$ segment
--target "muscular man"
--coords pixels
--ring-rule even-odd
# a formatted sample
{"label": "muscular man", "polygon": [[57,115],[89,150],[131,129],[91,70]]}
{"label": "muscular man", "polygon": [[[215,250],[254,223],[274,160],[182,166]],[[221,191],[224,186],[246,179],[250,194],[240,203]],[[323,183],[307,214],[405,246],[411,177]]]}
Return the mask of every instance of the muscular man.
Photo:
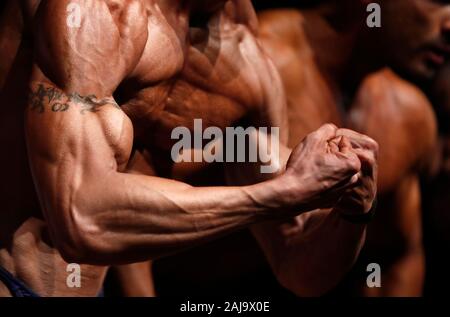
{"label": "muscular man", "polygon": [[[152,259],[172,253],[259,222],[286,219],[302,214],[312,221],[320,221],[310,233],[301,225],[289,227],[270,225],[260,229],[261,241],[277,272],[294,272],[301,266],[309,276],[298,276],[306,290],[317,292],[337,281],[354,262],[364,240],[365,224],[353,224],[370,210],[375,193],[377,145],[371,138],[327,124],[310,135],[291,152],[282,146],[282,155],[272,161],[279,166],[277,173],[263,175],[253,166],[231,164],[227,168],[228,178],[243,186],[196,187],[174,180],[176,168],[170,155],[172,144],[171,133],[175,127],[194,128],[194,119],[201,118],[206,125],[223,128],[247,121],[258,127],[281,127],[281,142],[286,141],[285,100],[281,82],[270,60],[262,51],[255,37],[257,26],[255,14],[249,1],[235,0],[226,1],[132,0],[125,1],[51,0],[9,1],[0,29],[1,141],[6,152],[0,159],[6,171],[1,183],[0,244],[0,294],[6,296],[96,295],[100,290],[107,267]],[[67,282],[67,263],[81,263],[81,288],[69,288]],[[251,137],[263,144],[268,135],[260,134]],[[333,206],[332,212],[303,212]],[[238,179],[245,172],[250,179]],[[325,261],[333,261],[335,266],[329,267]]]}
{"label": "muscular man", "polygon": [[[261,36],[282,77],[287,92],[290,126],[290,145],[325,122],[333,122],[337,125],[352,128],[373,137],[380,145],[378,190],[379,194],[378,214],[374,223],[369,226],[367,241],[361,257],[360,264],[349,277],[347,286],[359,294],[373,296],[418,296],[422,294],[424,279],[424,254],[422,242],[419,175],[429,169],[436,136],[435,118],[429,103],[421,91],[383,67],[389,65],[407,78],[419,82],[426,82],[433,78],[450,53],[450,1],[414,0],[377,1],[381,7],[381,28],[369,28],[366,24],[366,6],[371,1],[353,0],[325,0],[304,10],[282,10],[265,12],[260,15]],[[381,288],[368,288],[366,282],[369,272],[365,271],[369,263],[378,263],[381,268]],[[292,281],[289,289],[296,290],[296,281]]]}

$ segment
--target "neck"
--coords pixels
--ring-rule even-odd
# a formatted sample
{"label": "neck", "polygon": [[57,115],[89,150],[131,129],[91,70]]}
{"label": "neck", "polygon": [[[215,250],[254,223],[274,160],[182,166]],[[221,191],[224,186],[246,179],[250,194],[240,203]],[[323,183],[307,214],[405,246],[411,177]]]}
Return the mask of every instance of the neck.
{"label": "neck", "polygon": [[347,7],[341,3],[341,6],[324,6],[317,9],[309,10],[304,11],[305,25],[305,33],[314,52],[316,62],[320,70],[327,81],[337,100],[341,102],[355,93],[362,80],[370,73],[383,67],[376,63],[371,49],[367,46],[361,26],[365,21],[365,8],[351,8]]}

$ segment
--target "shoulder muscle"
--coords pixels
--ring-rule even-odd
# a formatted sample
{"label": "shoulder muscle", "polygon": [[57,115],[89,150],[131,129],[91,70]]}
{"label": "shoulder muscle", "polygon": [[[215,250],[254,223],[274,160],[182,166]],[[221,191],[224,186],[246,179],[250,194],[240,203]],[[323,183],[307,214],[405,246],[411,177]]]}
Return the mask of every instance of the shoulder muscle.
{"label": "shoulder muscle", "polygon": [[[139,1],[129,1],[122,5],[115,1],[101,0],[97,1],[79,0],[43,0],[40,5],[35,18],[36,28],[34,37],[37,63],[45,75],[61,88],[88,94],[92,92],[92,87],[106,95],[112,93],[123,78],[134,69],[144,48],[147,34],[147,19],[145,10]],[[79,15],[79,20],[69,21],[72,14]],[[90,87],[85,87],[88,81]]]}
{"label": "shoulder muscle", "polygon": [[[410,83],[402,79],[389,70],[384,70],[368,77],[361,86],[352,113],[352,122],[357,129],[370,135],[380,142],[380,155],[395,161],[397,156],[401,161],[399,170],[410,171],[424,169],[429,162],[431,152],[436,144],[437,134],[436,119],[431,104],[421,90]],[[391,160],[391,164],[396,163]]]}

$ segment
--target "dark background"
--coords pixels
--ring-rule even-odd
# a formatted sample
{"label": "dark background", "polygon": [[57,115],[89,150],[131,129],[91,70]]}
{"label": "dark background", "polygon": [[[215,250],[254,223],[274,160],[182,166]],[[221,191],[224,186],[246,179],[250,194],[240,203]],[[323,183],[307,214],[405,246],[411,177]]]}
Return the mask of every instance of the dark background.
{"label": "dark background", "polygon": [[287,7],[294,7],[299,6],[299,3],[304,2],[302,3],[310,2],[312,1],[298,0],[279,0],[275,1],[271,0],[252,0],[253,4],[257,10],[268,9],[268,8]]}

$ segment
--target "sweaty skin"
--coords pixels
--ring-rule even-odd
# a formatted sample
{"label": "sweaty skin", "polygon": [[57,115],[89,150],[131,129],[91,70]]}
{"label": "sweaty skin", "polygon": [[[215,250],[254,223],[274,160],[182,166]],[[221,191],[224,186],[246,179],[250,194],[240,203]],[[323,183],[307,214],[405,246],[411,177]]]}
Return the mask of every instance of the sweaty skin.
{"label": "sweaty skin", "polygon": [[[289,218],[313,209],[335,207],[324,227],[329,238],[322,254],[304,263],[292,262],[293,266],[304,265],[313,266],[324,257],[336,256],[337,268],[327,268],[334,280],[339,279],[355,260],[364,239],[365,227],[348,224],[339,217],[339,212],[360,213],[369,210],[375,193],[377,145],[371,138],[354,133],[344,136],[334,125],[326,125],[309,136],[292,151],[283,146],[279,173],[262,182],[260,174],[244,186],[194,187],[173,179],[174,167],[170,157],[172,128],[183,126],[192,128],[194,119],[201,118],[210,126],[227,127],[246,119],[256,126],[285,126],[285,97],[277,71],[256,40],[256,17],[249,1],[223,1],[221,5],[177,0],[86,1],[82,0],[10,1],[2,19],[1,98],[1,140],[10,153],[1,157],[6,174],[1,185],[0,264],[41,296],[94,296],[99,292],[108,266],[140,262],[170,254],[262,221]],[[82,288],[71,289],[66,286],[67,263],[82,263]],[[80,5],[82,16],[80,28],[67,25],[68,3]],[[287,238],[281,231],[266,233],[266,239],[284,245]],[[341,204],[356,197],[358,202],[350,208]],[[342,238],[343,243],[337,254],[334,243]],[[287,129],[282,129],[281,143],[286,141]],[[276,254],[269,253],[275,264],[279,260]],[[316,288],[324,288],[323,281],[318,281]],[[10,294],[1,287],[4,296]]]}
{"label": "sweaty skin", "polygon": [[[421,223],[421,196],[419,182],[419,174],[428,172],[431,157],[436,139],[436,122],[431,106],[422,92],[387,69],[378,70],[386,61],[363,50],[352,56],[352,50],[362,49],[351,21],[338,30],[332,23],[345,14],[331,5],[309,10],[286,10],[268,11],[260,14],[260,34],[265,48],[274,61],[281,75],[287,93],[291,144],[325,122],[332,122],[339,126],[347,127],[368,135],[379,143],[378,213],[374,221],[368,226],[367,239],[356,274],[351,275],[343,285],[350,285],[349,291],[355,294],[370,296],[418,296],[422,294],[425,270]],[[367,273],[366,268],[369,263],[380,263],[382,274],[382,288],[367,288],[366,283]],[[424,62],[414,54],[408,69],[426,77],[432,71],[418,62]],[[416,14],[426,15],[415,1],[398,1],[398,6]],[[407,14],[404,19],[412,25],[405,25],[406,32],[419,27],[407,19],[411,16]],[[402,42],[396,44],[404,49],[410,47],[405,35]],[[396,31],[392,28],[384,31],[396,36]],[[387,14],[382,20],[391,23]],[[420,34],[425,34],[429,29],[424,27]],[[391,1],[388,5],[383,1],[382,5],[395,6]],[[413,43],[421,43],[421,36]],[[370,42],[370,34],[365,34]]]}

